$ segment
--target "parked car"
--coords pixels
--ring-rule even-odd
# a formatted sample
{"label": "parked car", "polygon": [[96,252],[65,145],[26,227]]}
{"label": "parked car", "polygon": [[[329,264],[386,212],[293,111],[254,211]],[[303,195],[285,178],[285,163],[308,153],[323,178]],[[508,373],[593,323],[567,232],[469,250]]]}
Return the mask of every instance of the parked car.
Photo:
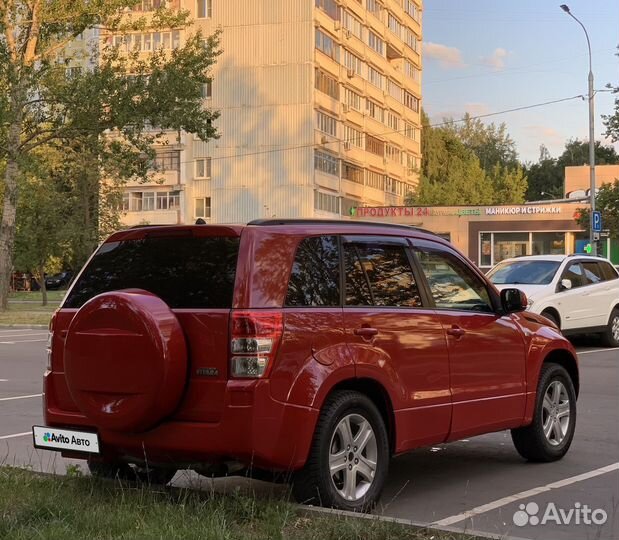
{"label": "parked car", "polygon": [[516,286],[528,295],[528,311],[540,314],[552,321],[566,335],[599,333],[607,346],[619,348],[619,273],[608,260],[600,257],[585,256],[539,255],[506,260],[499,263],[487,274],[490,279],[499,289]]}
{"label": "parked car", "polygon": [[73,274],[71,271],[66,271],[50,276],[46,276],[45,281],[46,288],[51,290],[56,289],[60,289],[66,287],[70,284]]}
{"label": "parked car", "polygon": [[63,456],[87,459],[92,474],[108,477],[131,476],[166,483],[180,467],[209,475],[281,473],[293,480],[293,492],[299,501],[352,510],[367,510],[377,501],[387,477],[390,457],[417,448],[509,428],[517,451],[526,459],[540,462],[558,460],[567,452],[574,435],[579,378],[576,353],[571,344],[544,317],[526,312],[526,296],[516,288],[498,292],[475,266],[443,239],[412,227],[337,221],[265,220],[242,226],[209,225],[137,228],[117,233],[104,242],[71,286],[52,321],[47,369],[44,376],[45,425],[33,427],[34,446],[61,451]]}

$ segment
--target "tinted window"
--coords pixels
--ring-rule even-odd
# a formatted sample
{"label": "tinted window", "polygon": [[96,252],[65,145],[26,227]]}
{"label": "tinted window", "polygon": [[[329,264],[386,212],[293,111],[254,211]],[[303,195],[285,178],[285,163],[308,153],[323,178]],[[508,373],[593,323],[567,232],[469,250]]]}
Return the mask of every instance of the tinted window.
{"label": "tinted window", "polygon": [[428,282],[436,307],[446,309],[467,310],[487,312],[493,312],[492,305],[486,286],[483,281],[457,257],[447,252],[422,247],[417,253],[421,265]]}
{"label": "tinted window", "polygon": [[68,308],[79,308],[87,301],[100,293],[129,288],[144,289],[157,295],[172,308],[230,308],[232,303],[236,265],[240,238],[216,237],[200,238],[172,237],[148,238],[103,244],[86,268],[73,288],[64,305]]}
{"label": "tinted window", "polygon": [[569,266],[565,271],[561,279],[570,279],[572,283],[572,288],[579,287],[583,285],[583,273],[581,268],[580,263],[576,262],[569,265]]}
{"label": "tinted window", "polygon": [[404,246],[400,245],[360,243],[350,243],[345,245],[346,285],[346,305],[355,306],[371,305],[378,306],[405,307],[421,307],[421,300],[417,284],[412,271],[406,251]]}
{"label": "tinted window", "polygon": [[498,284],[549,284],[553,279],[561,262],[547,261],[524,261],[503,262],[499,264],[487,274],[493,283]]}
{"label": "tinted window", "polygon": [[587,284],[592,284],[599,283],[605,280],[600,265],[595,261],[583,261],[582,264],[584,271],[585,279]]}
{"label": "tinted window", "polygon": [[306,238],[298,246],[292,269],[286,300],[286,306],[340,306],[340,293],[339,282],[340,278],[338,241],[336,236]]}
{"label": "tinted window", "polygon": [[610,263],[603,262],[599,262],[601,269],[602,267],[602,272],[604,276],[605,280],[611,280],[618,279],[619,277],[616,270],[613,267]]}

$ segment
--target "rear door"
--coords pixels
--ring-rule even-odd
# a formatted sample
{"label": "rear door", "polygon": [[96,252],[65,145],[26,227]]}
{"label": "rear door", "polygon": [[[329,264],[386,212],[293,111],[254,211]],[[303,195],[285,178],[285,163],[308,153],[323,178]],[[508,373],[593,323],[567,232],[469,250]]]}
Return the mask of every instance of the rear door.
{"label": "rear door", "polygon": [[448,433],[451,415],[448,357],[445,336],[440,322],[419,287],[419,277],[413,267],[408,242],[403,238],[376,236],[368,237],[348,236],[343,238],[344,270],[344,317],[347,339],[358,377],[378,380],[391,393],[396,423],[396,451],[403,451],[414,447],[443,441]]}
{"label": "rear door", "polygon": [[510,315],[504,316],[496,312],[486,283],[460,255],[446,246],[427,242],[415,242],[415,255],[423,272],[435,308],[447,336],[453,410],[450,440],[494,430],[499,430],[519,425],[524,415],[525,403],[525,366],[526,356],[524,340],[520,330]]}
{"label": "rear door", "polygon": [[[580,260],[573,260],[568,263],[564,269],[559,279],[556,302],[561,318],[561,330],[569,330],[582,328],[588,325],[587,321],[591,319],[595,306],[595,302],[591,295],[591,290],[585,287],[586,283],[584,275],[584,271]],[[571,289],[563,289],[560,282],[565,279],[569,279],[571,283]]]}
{"label": "rear door", "polygon": [[615,304],[619,298],[619,294],[618,281],[613,282],[608,280],[608,270],[603,265],[610,266],[609,264],[602,261],[594,260],[583,260],[582,265],[584,273],[585,285],[583,291],[587,291],[587,299],[590,303],[592,307],[588,317],[583,322],[586,327],[600,327],[605,326],[608,322],[610,310],[609,308],[611,303]]}

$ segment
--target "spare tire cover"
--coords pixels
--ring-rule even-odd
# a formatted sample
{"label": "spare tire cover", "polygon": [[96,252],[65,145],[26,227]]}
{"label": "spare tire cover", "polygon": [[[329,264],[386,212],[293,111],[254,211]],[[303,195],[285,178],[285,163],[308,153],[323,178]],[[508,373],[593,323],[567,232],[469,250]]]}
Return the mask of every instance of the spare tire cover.
{"label": "spare tire cover", "polygon": [[70,392],[78,408],[99,428],[127,432],[139,432],[147,430],[174,411],[182,397],[187,375],[187,350],[183,332],[178,320],[166,303],[154,294],[137,288],[99,294],[83,305],[74,317],[68,329],[64,352],[65,375]]}

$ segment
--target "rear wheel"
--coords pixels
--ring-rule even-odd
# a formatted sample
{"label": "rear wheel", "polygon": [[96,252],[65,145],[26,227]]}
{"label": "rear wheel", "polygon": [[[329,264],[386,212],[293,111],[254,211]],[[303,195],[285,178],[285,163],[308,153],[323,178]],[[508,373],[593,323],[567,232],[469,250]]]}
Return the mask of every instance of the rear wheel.
{"label": "rear wheel", "polygon": [[564,367],[554,363],[547,363],[542,366],[538,387],[533,422],[528,426],[512,430],[511,433],[514,444],[521,456],[528,460],[538,462],[548,462],[560,459],[566,454],[571,444],[574,434],[576,418],[576,396],[572,380]]}
{"label": "rear wheel", "polygon": [[619,309],[614,309],[611,314],[608,322],[606,331],[602,335],[602,339],[605,345],[609,347],[619,347]]}
{"label": "rear wheel", "polygon": [[324,406],[318,422],[308,460],[304,468],[295,475],[293,489],[294,496],[300,503],[308,503],[354,511],[369,511],[377,501],[383,488],[387,475],[389,460],[389,446],[387,432],[383,418],[374,403],[365,395],[352,391],[340,391],[333,394]]}

